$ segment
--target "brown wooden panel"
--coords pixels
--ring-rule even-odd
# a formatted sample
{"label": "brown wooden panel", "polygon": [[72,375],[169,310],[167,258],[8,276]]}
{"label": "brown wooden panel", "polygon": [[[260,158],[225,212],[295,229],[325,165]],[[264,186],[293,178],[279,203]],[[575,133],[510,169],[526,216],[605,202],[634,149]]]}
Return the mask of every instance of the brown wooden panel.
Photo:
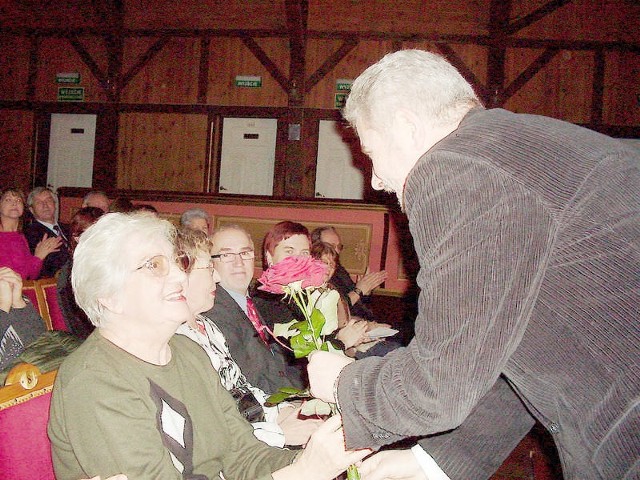
{"label": "brown wooden panel", "polygon": [[67,0],[63,2],[49,1],[2,0],[2,24],[4,28],[24,27],[57,28],[63,27],[73,29],[96,26],[100,25],[100,20],[96,14],[91,2],[84,0]]}
{"label": "brown wooden panel", "polygon": [[142,113],[127,113],[120,116],[120,130],[118,156],[117,188],[128,189],[182,191],[187,192],[203,192],[205,174],[204,170],[207,135],[207,115],[197,115]]}
{"label": "brown wooden panel", "polygon": [[429,2],[422,0],[384,1],[351,1],[343,2],[332,0],[314,0],[309,3],[309,30],[336,31],[372,31],[390,33],[414,33],[437,32],[449,34],[466,34],[470,32],[483,33],[488,22],[489,0],[451,0],[440,2]]}
{"label": "brown wooden panel", "polygon": [[[615,0],[611,1],[595,0],[572,0],[543,18],[520,31],[517,36],[529,38],[536,38],[566,40],[584,40],[623,41],[636,42],[640,41],[640,2],[633,0]],[[528,2],[511,2],[514,6],[514,13],[512,21],[533,11],[540,6],[540,0]]]}
{"label": "brown wooden panel", "polygon": [[0,143],[1,147],[0,152],[0,187],[14,185],[28,192],[31,186],[32,168],[32,144],[33,116],[32,112],[15,110],[0,110]]}
{"label": "brown wooden panel", "polygon": [[[106,95],[99,82],[68,40],[64,38],[45,38],[41,41],[38,53],[38,69],[36,83],[36,99],[43,101],[57,101],[58,86],[77,86],[85,88],[85,102],[106,102]],[[95,37],[82,37],[81,43],[94,58],[101,69],[106,69],[105,53],[101,48],[99,39]],[[80,73],[81,81],[79,85],[65,85],[56,83],[56,73],[75,72]]]}
{"label": "brown wooden panel", "polygon": [[[315,108],[335,108],[336,79],[354,79],[369,66],[374,63],[387,53],[392,52],[392,41],[361,41],[335,68],[324,76],[307,94],[305,106]],[[312,39],[310,38],[307,49],[307,76],[311,75],[343,42]]]}
{"label": "brown wooden panel", "polygon": [[0,97],[4,100],[26,100],[27,92],[28,75],[29,71],[30,41],[25,37],[21,37],[9,35],[0,35],[0,73]]}
{"label": "brown wooden panel", "polygon": [[[209,80],[207,100],[207,104],[246,106],[270,106],[277,107],[286,106],[288,102],[288,95],[260,62],[239,38],[214,37],[210,43],[209,68]],[[284,75],[288,77],[289,71],[289,61],[288,42],[283,39],[255,39],[258,44]],[[236,75],[258,75],[262,77],[262,88],[256,88],[236,87],[234,83]]]}
{"label": "brown wooden panel", "polygon": [[[576,123],[588,123],[590,119],[592,98],[593,68],[593,54],[589,52],[577,51],[561,51],[544,67],[506,101],[504,107],[513,111],[538,114],[562,119]],[[543,50],[523,49],[508,49],[505,69],[507,85],[513,81],[532,63],[542,54]]]}
{"label": "brown wooden panel", "polygon": [[172,104],[197,103],[200,42],[194,38],[179,38],[173,37],[145,62],[140,63],[141,59],[157,40],[157,38],[128,40],[125,45],[125,56],[123,64],[123,76],[133,68],[139,67],[139,71],[131,80],[122,92],[121,98],[123,102],[134,103],[168,103]]}
{"label": "brown wooden panel", "polygon": [[160,28],[187,28],[196,29],[201,28],[238,29],[246,28],[263,29],[282,29],[285,25],[285,19],[284,0],[221,1],[217,0],[153,0],[155,1],[137,2],[129,1],[125,2],[126,13],[125,18],[125,24],[127,28],[155,29]]}
{"label": "brown wooden panel", "polygon": [[608,52],[605,58],[605,77],[604,88],[603,119],[604,123],[616,125],[640,125],[640,55],[631,53],[615,52]]}

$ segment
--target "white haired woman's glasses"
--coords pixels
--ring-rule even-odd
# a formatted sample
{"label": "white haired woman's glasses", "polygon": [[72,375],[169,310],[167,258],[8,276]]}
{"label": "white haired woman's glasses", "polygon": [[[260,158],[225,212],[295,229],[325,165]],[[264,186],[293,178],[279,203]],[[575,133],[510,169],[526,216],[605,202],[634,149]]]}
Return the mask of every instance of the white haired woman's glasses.
{"label": "white haired woman's glasses", "polygon": [[[164,255],[157,255],[148,259],[139,267],[134,270],[137,271],[144,268],[154,276],[157,277],[163,277],[169,274],[170,267],[170,259]],[[173,260],[183,271],[187,271],[191,268],[190,260],[186,255],[180,255]]]}

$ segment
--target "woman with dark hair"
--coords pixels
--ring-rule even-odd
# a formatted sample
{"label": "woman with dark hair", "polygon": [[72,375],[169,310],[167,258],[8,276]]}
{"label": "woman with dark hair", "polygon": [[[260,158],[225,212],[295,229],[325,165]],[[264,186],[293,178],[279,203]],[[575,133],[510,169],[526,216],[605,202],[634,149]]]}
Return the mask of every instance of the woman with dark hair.
{"label": "woman with dark hair", "polygon": [[82,339],[86,339],[94,329],[94,327],[84,312],[76,303],[71,284],[71,274],[73,262],[73,254],[81,235],[86,229],[97,221],[104,213],[102,209],[97,207],[83,207],[77,211],[70,223],[70,233],[69,260],[61,269],[58,277],[57,288],[57,293],[59,305],[67,327],[72,334]]}
{"label": "woman with dark hair", "polygon": [[20,230],[25,201],[23,193],[19,190],[14,188],[5,188],[0,193],[0,267],[5,266],[20,274],[23,279],[34,279],[38,277],[42,267],[43,261],[50,253],[58,251],[61,247],[61,238],[44,236],[36,245],[34,255],[31,254],[26,238]]}
{"label": "woman with dark hair", "polygon": [[263,270],[290,256],[309,256],[311,241],[309,230],[303,225],[299,223],[290,221],[283,221],[274,225],[267,233],[263,241]]}

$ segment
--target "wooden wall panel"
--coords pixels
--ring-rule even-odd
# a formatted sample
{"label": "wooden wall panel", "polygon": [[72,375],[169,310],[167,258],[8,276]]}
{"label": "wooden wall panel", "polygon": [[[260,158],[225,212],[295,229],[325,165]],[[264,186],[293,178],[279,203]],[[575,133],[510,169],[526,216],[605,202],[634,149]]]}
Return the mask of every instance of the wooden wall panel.
{"label": "wooden wall panel", "polygon": [[[54,37],[42,39],[38,52],[38,65],[36,95],[36,100],[57,102],[58,86],[79,86],[85,88],[85,102],[103,102],[107,100],[106,95],[99,82],[67,39]],[[83,37],[81,41],[95,58],[98,65],[102,69],[106,68],[106,53],[101,47],[100,39],[93,37]],[[79,85],[56,84],[56,73],[76,72],[80,73],[81,81]]]}
{"label": "wooden wall panel", "polygon": [[[214,37],[210,43],[209,63],[209,77],[207,103],[219,105],[256,106],[282,107],[287,105],[288,101],[287,94],[267,70],[239,38]],[[255,39],[261,48],[278,67],[285,77],[289,77],[289,47],[287,39]],[[258,75],[262,77],[262,88],[256,88],[236,87],[234,84],[236,75]]]}
{"label": "wooden wall panel", "polygon": [[28,1],[22,0],[3,0],[0,11],[2,18],[2,28],[22,27],[33,28],[64,28],[75,29],[100,25],[100,20],[97,16],[93,7],[93,3],[86,0],[45,1],[35,0]]}
{"label": "wooden wall panel", "polygon": [[312,30],[327,31],[348,31],[396,33],[416,33],[435,32],[445,34],[467,34],[471,32],[481,34],[486,33],[490,0],[449,0],[441,2],[429,2],[421,0],[385,1],[356,1],[310,0],[308,28]]}
{"label": "wooden wall panel", "polygon": [[[142,68],[131,80],[122,92],[121,101],[131,103],[149,103],[190,104],[197,103],[198,78],[200,51],[200,42],[194,38],[184,38],[174,37],[167,42]],[[143,55],[154,42],[144,38],[131,43],[127,42],[125,50],[125,74],[138,63]]]}
{"label": "wooden wall panel", "polygon": [[120,115],[120,134],[119,138],[117,188],[126,189],[161,190],[187,192],[203,192],[205,174],[207,131],[207,115],[192,115],[174,114],[126,113]]}
{"label": "wooden wall panel", "polygon": [[[616,41],[640,41],[640,3],[636,0],[572,0],[552,13],[520,31],[516,36],[530,38],[565,40]],[[539,6],[533,2],[512,2],[514,11],[512,16],[513,20],[532,12]]]}
{"label": "wooden wall panel", "polygon": [[133,29],[185,28],[198,29],[216,28],[221,29],[283,29],[285,17],[284,0],[246,0],[238,1],[202,0],[169,0],[135,1],[125,0],[125,27]]}
{"label": "wooden wall panel", "polygon": [[611,52],[606,56],[603,107],[603,122],[616,125],[640,125],[640,55],[631,53],[619,52]]}
{"label": "wooden wall panel", "polygon": [[0,99],[5,100],[24,100],[27,96],[27,87],[29,71],[30,46],[31,42],[29,38],[23,37],[4,35],[0,35],[0,75]]}
{"label": "wooden wall panel", "polygon": [[[562,119],[575,123],[589,123],[592,100],[592,87],[594,62],[592,53],[580,51],[560,51],[555,57],[506,102],[504,108],[518,112],[544,115]],[[525,49],[511,49],[507,51],[506,73],[507,85],[511,82],[527,68],[541,54],[543,50]]]}
{"label": "wooden wall panel", "polygon": [[31,111],[9,110],[2,109],[0,113],[0,150],[0,188],[11,185],[17,186],[27,192],[31,189],[32,167],[32,147],[33,115]]}

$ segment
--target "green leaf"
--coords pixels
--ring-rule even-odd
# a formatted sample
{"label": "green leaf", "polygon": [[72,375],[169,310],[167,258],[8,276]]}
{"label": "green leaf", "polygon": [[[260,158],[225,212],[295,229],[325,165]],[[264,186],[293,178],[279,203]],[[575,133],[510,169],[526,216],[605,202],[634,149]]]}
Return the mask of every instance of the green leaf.
{"label": "green leaf", "polygon": [[316,415],[321,416],[332,415],[332,410],[330,404],[314,397],[313,399],[306,401],[302,406],[300,413],[305,416],[312,416]]}
{"label": "green leaf", "polygon": [[294,352],[295,358],[303,358],[308,356],[311,351],[316,350],[316,346],[314,341],[307,339],[304,335],[300,334],[295,336],[290,339],[291,346]]}
{"label": "green leaf", "polygon": [[315,339],[320,338],[323,327],[325,323],[325,318],[321,311],[317,309],[313,309],[311,316],[311,323],[313,327],[313,335]]}
{"label": "green leaf", "polygon": [[273,329],[273,334],[279,337],[288,338],[299,333],[299,331],[294,328],[291,328],[293,324],[300,323],[295,320],[293,320],[287,323],[275,323]]}
{"label": "green leaf", "polygon": [[286,400],[293,399],[306,398],[310,398],[311,396],[308,389],[298,389],[291,387],[281,387],[278,391],[267,398],[265,402],[265,406],[273,406],[278,404]]}

